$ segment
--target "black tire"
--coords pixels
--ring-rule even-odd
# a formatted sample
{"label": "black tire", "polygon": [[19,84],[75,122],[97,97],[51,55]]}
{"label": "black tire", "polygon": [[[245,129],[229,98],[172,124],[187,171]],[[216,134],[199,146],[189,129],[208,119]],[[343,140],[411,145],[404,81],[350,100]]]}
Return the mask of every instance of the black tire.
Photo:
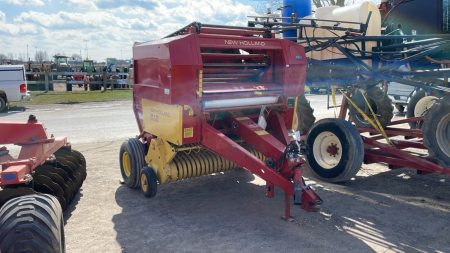
{"label": "black tire", "polygon": [[157,182],[156,175],[154,171],[151,167],[143,167],[140,173],[140,183],[143,194],[146,198],[151,198],[155,196],[157,192]]}
{"label": "black tire", "polygon": [[66,91],[72,91],[72,84],[66,83]]}
{"label": "black tire", "polygon": [[[415,110],[418,103],[421,99],[425,97],[427,92],[423,90],[418,90],[413,94],[408,103],[407,107],[406,118],[411,118],[415,117]],[[409,122],[410,129],[420,129],[422,125],[423,121],[419,121],[415,122]],[[441,95],[436,92],[432,92],[431,96],[437,97],[438,98],[442,97]]]}
{"label": "black tire", "polygon": [[[414,114],[414,109],[418,101],[424,97],[425,97],[426,92],[423,90],[419,90],[415,92],[410,99],[407,106],[406,118],[410,118],[415,117]],[[420,122],[409,122],[410,129],[418,129],[419,123]]]}
{"label": "black tire", "polygon": [[65,252],[64,220],[62,210],[57,200],[53,196],[45,194],[39,194],[35,195],[29,195],[15,198],[8,201],[0,210],[0,252]]}
{"label": "black tire", "polygon": [[6,107],[6,102],[4,98],[2,97],[0,97],[0,112],[2,112]]}
{"label": "black tire", "polygon": [[309,130],[314,123],[316,119],[313,114],[314,110],[311,106],[309,101],[306,99],[304,95],[302,96],[298,96],[297,101],[297,107],[296,112],[298,123],[297,121],[297,126],[296,131],[300,131],[300,134],[303,135],[307,134]]}
{"label": "black tire", "polygon": [[450,167],[450,109],[450,96],[446,96],[433,104],[433,105],[424,116],[424,121],[422,129],[423,137],[423,143],[428,149],[430,157],[437,159],[440,165],[446,167]]}
{"label": "black tire", "polygon": [[[370,104],[371,108],[377,116],[377,118],[383,128],[389,125],[393,117],[393,113],[394,107],[391,100],[384,92],[381,88],[377,87],[372,87],[367,91],[365,95]],[[359,128],[374,128],[357,110],[354,106],[350,104],[349,107],[349,113],[351,117],[351,121]],[[364,111],[367,116],[375,123],[374,117],[372,115],[371,111],[367,108],[365,100],[360,91],[357,88],[351,95],[352,100],[360,109]]]}
{"label": "black tire", "polygon": [[[364,147],[362,139],[356,128],[350,123],[342,119],[322,119],[315,123],[312,127],[306,138],[306,142],[310,148],[310,152],[307,156],[307,164],[315,175],[318,178],[328,182],[341,182],[349,180],[357,174],[362,165],[364,154]],[[334,136],[338,139],[340,143],[335,143],[337,159],[335,159],[336,165],[331,164],[325,165],[321,155],[318,151],[325,147],[326,143],[316,143],[316,140],[321,134],[326,136],[327,132],[332,133],[328,136]]]}
{"label": "black tire", "polygon": [[135,138],[131,138],[128,140],[123,142],[120,148],[120,152],[119,156],[120,162],[120,170],[124,181],[127,186],[131,188],[138,188],[140,185],[140,170],[146,166],[145,157],[146,154],[145,149],[145,145],[139,140]]}

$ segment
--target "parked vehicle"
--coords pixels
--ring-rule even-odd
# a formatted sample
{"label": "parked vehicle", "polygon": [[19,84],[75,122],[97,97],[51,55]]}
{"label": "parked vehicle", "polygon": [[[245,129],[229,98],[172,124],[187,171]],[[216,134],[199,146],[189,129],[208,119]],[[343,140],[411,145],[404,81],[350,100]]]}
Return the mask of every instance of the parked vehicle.
{"label": "parked vehicle", "polygon": [[0,65],[0,112],[4,110],[9,102],[15,102],[23,100],[30,101],[30,93],[27,89],[27,84],[25,74],[25,67],[22,65]]}
{"label": "parked vehicle", "polygon": [[393,104],[398,111],[400,113],[404,113],[409,101],[411,97],[415,90],[415,87],[398,83],[396,82],[392,82],[387,85],[388,89],[387,93]]}

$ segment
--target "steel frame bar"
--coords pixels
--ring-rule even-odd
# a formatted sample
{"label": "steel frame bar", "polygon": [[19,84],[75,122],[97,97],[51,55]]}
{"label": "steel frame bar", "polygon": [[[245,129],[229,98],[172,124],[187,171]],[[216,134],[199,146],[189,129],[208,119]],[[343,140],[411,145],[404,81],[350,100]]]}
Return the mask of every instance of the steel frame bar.
{"label": "steel frame bar", "polygon": [[[445,168],[437,165],[435,161],[431,161],[408,153],[400,149],[411,148],[426,149],[421,140],[413,141],[395,140],[391,140],[396,147],[391,147],[390,145],[378,142],[379,139],[385,139],[380,135],[372,137],[360,136],[363,140],[364,145],[379,148],[379,150],[375,150],[372,148],[365,148],[364,161],[366,164],[378,162],[388,163],[390,168],[408,167],[416,169],[419,171],[428,172],[421,174],[436,173],[440,173],[450,175],[450,168]],[[389,137],[396,136],[403,136],[406,138],[423,138],[422,130],[405,129],[388,127],[384,130]],[[417,117],[393,122],[389,125],[395,125],[423,120],[423,117]],[[360,133],[365,132],[373,134],[380,134],[377,130],[365,128],[356,128]],[[342,106],[339,113],[339,118],[345,119],[348,108]],[[345,96],[342,97],[342,105],[347,105]]]}
{"label": "steel frame bar", "polygon": [[[301,178],[301,182],[295,182],[297,190],[301,190],[302,196],[301,208],[310,211],[319,211],[315,206],[321,204],[322,200],[310,187],[305,185],[302,176],[303,169],[294,167],[306,161],[300,158],[296,158],[294,162],[286,161],[284,163],[283,169],[292,173],[281,173],[270,167],[232,140],[210,125],[205,122],[202,125],[202,144],[212,152],[217,154],[235,163],[266,181],[266,197],[274,197],[274,190],[273,186],[277,186],[285,192],[285,214],[281,218],[290,219],[290,210],[291,196],[294,196],[294,185],[290,179],[296,174],[295,179]],[[245,115],[239,112],[229,112],[229,121],[233,127],[236,134],[252,146],[263,147],[260,151],[263,155],[268,156],[275,153],[276,157],[280,157],[284,151],[285,147],[281,142],[271,135],[256,131],[265,131],[255,123],[249,119],[245,119]],[[266,153],[268,151],[273,153]]]}
{"label": "steel frame bar", "polygon": [[[412,137],[421,138],[424,136],[423,135],[420,130],[405,129],[397,128],[390,128],[388,127],[384,129],[387,135],[390,136],[403,136]],[[357,129],[360,133],[367,132],[373,134],[379,134],[378,130],[374,129],[364,128],[357,128]]]}
{"label": "steel frame bar", "polygon": [[[373,155],[368,154],[367,160],[371,160],[378,159],[375,161],[384,162],[388,162],[386,163],[415,168],[421,170],[440,173],[450,175],[450,168],[445,168],[435,164],[422,158],[415,156],[403,151],[396,148],[392,147],[387,144],[380,143],[369,138],[362,136],[363,141],[365,145],[368,145],[379,148],[384,151],[389,152],[377,157]],[[389,153],[395,156],[402,158],[403,159],[397,159],[390,157]]]}
{"label": "steel frame bar", "polygon": [[286,193],[293,196],[293,184],[286,178],[260,160],[248,151],[226,136],[208,124],[202,124],[202,144],[211,151],[235,163],[258,176],[268,182],[279,187]]}

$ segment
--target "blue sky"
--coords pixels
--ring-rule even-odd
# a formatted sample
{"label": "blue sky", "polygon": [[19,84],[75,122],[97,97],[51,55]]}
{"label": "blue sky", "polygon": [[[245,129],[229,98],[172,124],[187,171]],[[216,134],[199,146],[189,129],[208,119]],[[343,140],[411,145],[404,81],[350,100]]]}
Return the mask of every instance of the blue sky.
{"label": "blue sky", "polygon": [[255,14],[254,6],[263,1],[257,0],[0,0],[0,54],[14,53],[16,59],[21,56],[26,56],[28,44],[28,54],[33,60],[36,49],[46,51],[50,57],[56,53],[70,55],[76,53],[86,57],[86,44],[84,40],[88,40],[87,45],[89,58],[100,62],[109,57],[128,59],[132,57],[132,44],[137,41],[146,41],[162,37],[193,21],[215,24],[238,25],[246,25],[247,16]]}

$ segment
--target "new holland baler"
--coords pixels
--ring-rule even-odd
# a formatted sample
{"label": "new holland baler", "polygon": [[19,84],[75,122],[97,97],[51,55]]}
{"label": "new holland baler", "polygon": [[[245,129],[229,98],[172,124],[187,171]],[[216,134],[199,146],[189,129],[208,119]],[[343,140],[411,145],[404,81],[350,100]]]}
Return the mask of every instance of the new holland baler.
{"label": "new holland baler", "polygon": [[135,44],[133,48],[134,68],[133,107],[140,133],[137,137],[125,141],[120,148],[120,166],[124,183],[131,188],[141,188],[146,197],[155,197],[157,185],[239,168],[244,168],[266,181],[266,197],[274,197],[274,185],[285,191],[286,210],[284,217],[290,219],[290,197],[294,196],[294,203],[309,211],[316,211],[322,200],[303,180],[301,165],[306,162],[303,158],[308,148],[301,142],[296,141],[288,132],[305,131],[304,127],[313,124],[312,111],[304,98],[304,84],[307,64],[303,47],[286,40],[275,39],[267,29],[210,25],[193,23],[162,39]]}

